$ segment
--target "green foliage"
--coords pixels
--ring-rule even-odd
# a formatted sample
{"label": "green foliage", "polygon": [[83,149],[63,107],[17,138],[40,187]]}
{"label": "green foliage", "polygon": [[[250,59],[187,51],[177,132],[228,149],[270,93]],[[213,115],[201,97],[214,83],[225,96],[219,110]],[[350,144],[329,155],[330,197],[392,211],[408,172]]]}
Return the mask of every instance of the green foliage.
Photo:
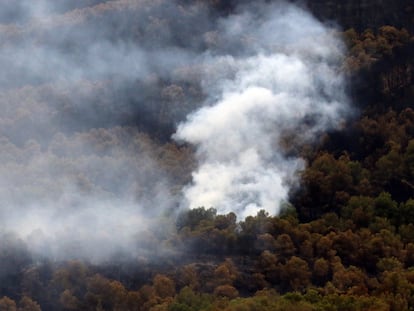
{"label": "green foliage", "polygon": [[195,293],[192,289],[188,287],[184,287],[179,293],[172,304],[170,305],[169,310],[172,311],[197,311],[208,310],[211,308],[213,299],[214,299],[211,295],[205,294]]}
{"label": "green foliage", "polygon": [[375,199],[374,204],[375,212],[378,216],[383,217],[385,217],[391,219],[395,219],[398,213],[397,206],[398,208],[398,203],[393,200],[392,199],[390,194],[385,192],[383,192]]}
{"label": "green foliage", "polygon": [[186,211],[182,213],[179,217],[177,221],[177,225],[178,229],[181,229],[185,227],[188,227],[192,229],[201,224],[203,221],[206,222],[213,221],[216,216],[217,211],[213,208],[210,208],[206,210],[204,207],[199,207],[199,208]]}

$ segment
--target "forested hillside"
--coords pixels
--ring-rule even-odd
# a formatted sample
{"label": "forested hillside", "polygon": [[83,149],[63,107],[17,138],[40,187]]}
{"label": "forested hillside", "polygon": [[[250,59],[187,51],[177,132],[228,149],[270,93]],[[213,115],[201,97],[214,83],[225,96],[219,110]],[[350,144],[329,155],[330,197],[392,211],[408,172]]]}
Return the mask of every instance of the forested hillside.
{"label": "forested hillside", "polygon": [[[414,5],[409,1],[310,1],[292,6],[280,1],[183,0],[47,1],[0,1],[0,217],[0,310],[149,310],[153,311],[246,310],[391,310],[414,310]],[[221,185],[242,169],[252,168],[230,185],[237,187],[223,193]],[[275,100],[286,104],[269,110]],[[244,111],[243,102],[257,101]]]}

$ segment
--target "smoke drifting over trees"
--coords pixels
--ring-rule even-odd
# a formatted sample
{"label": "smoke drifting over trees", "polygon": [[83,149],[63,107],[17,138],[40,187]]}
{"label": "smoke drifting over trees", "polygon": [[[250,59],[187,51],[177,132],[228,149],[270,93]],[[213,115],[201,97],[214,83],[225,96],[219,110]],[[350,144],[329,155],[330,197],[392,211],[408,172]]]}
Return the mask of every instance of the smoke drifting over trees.
{"label": "smoke drifting over trees", "polygon": [[[316,20],[303,8],[283,1],[215,0],[37,0],[0,0],[0,247],[0,310],[143,310],[225,310],[414,310],[414,112],[412,105],[414,98],[414,41],[410,19],[414,8],[409,0],[384,3],[369,1],[309,1],[317,16],[332,16],[348,28],[349,23],[355,28],[340,32]],[[389,25],[388,21],[401,19],[401,23]]]}
{"label": "smoke drifting over trees", "polygon": [[[320,131],[337,126],[348,110],[343,79],[338,69],[341,62],[343,46],[335,34],[303,10],[288,3],[243,5],[229,16],[220,15],[201,1],[188,4],[171,1],[120,0],[116,1],[22,1],[17,4],[5,0],[0,22],[0,63],[3,73],[0,79],[0,159],[0,179],[2,227],[29,241],[34,252],[59,258],[74,255],[99,260],[120,251],[141,252],[139,235],[159,219],[174,214],[178,207],[215,207],[220,212],[235,212],[241,219],[262,209],[277,215],[280,203],[286,200],[289,190],[296,182],[295,173],[304,165],[299,158],[287,154],[280,144],[283,137],[293,134],[297,144],[313,141]],[[177,141],[193,144],[198,164],[194,164],[188,147],[168,143],[172,134]],[[176,157],[177,148],[185,156]]]}

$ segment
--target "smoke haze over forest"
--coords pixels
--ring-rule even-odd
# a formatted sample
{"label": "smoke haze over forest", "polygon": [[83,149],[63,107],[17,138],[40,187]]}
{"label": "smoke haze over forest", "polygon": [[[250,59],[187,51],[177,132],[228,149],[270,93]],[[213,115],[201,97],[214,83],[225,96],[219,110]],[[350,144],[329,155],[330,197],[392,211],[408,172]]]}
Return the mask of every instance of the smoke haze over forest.
{"label": "smoke haze over forest", "polygon": [[386,311],[414,310],[414,13],[414,1],[338,0],[299,1],[263,0],[0,0],[0,311],[114,311],[243,311],[311,310],[318,311],[371,310]]}
{"label": "smoke haze over forest", "polygon": [[[291,188],[297,186],[297,172],[306,164],[283,146],[283,139],[293,139],[297,145],[313,142],[323,131],[337,127],[349,113],[343,77],[339,71],[344,55],[344,46],[334,30],[323,25],[303,9],[283,2],[268,4],[261,2],[241,6],[228,16],[218,14],[202,2],[186,3],[159,0],[77,1],[4,1],[0,1],[0,64],[2,71],[0,78],[0,209],[2,230],[13,233],[29,242],[32,252],[56,258],[79,257],[100,260],[119,252],[145,253],[140,236],[167,217],[174,217],[179,208],[214,207],[221,213],[235,212],[240,219],[264,209],[277,215],[281,203],[286,202]],[[173,155],[180,148],[186,156],[177,160]]]}

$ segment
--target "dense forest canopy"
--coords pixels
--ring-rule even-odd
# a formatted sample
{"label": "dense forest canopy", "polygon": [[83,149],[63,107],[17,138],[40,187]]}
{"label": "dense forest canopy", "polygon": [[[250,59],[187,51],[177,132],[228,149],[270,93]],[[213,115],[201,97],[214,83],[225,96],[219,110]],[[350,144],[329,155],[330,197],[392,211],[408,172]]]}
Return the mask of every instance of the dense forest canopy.
{"label": "dense forest canopy", "polygon": [[14,1],[0,0],[0,196],[0,310],[410,310],[414,308],[414,62],[414,7],[410,1],[313,1],[294,3],[289,1],[161,0]]}

